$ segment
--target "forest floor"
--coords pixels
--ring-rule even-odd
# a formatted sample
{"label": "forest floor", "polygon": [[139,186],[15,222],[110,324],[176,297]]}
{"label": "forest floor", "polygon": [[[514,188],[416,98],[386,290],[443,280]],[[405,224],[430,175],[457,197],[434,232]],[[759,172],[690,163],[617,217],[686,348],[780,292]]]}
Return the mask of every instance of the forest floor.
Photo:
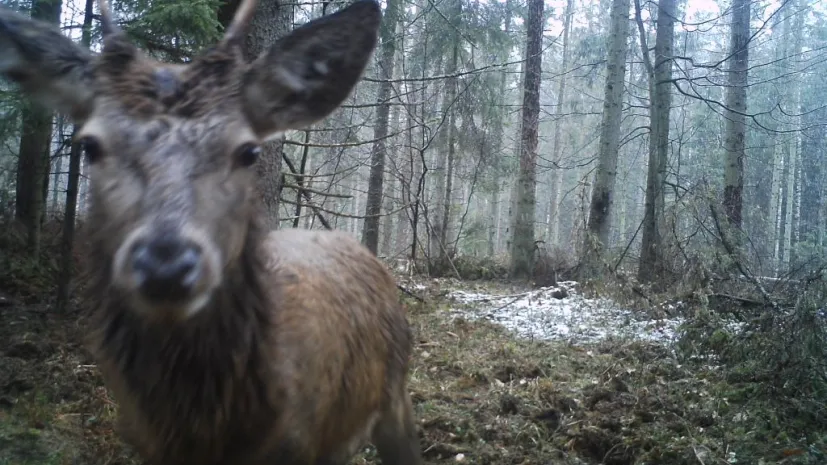
{"label": "forest floor", "polygon": [[[812,439],[779,420],[771,405],[748,399],[753,386],[728,382],[723,370],[707,360],[680,360],[672,346],[680,318],[651,318],[623,309],[606,299],[588,299],[578,292],[576,283],[562,283],[558,288],[530,289],[503,284],[420,279],[403,283],[428,303],[405,298],[417,340],[409,383],[421,428],[422,447],[427,464],[461,463],[495,465],[596,464],[619,465],[643,464],[826,463],[817,459]],[[46,306],[5,304],[0,298],[0,465],[68,464],[123,465],[139,463],[121,443],[112,429],[116,408],[80,341],[84,332],[76,314],[59,315]],[[351,463],[361,465],[379,463],[370,447]]]}

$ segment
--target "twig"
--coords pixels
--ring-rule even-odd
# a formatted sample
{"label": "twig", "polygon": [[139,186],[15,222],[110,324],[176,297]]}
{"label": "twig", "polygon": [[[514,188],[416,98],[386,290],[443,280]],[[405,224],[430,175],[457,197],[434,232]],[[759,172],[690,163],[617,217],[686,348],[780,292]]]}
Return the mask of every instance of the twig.
{"label": "twig", "polygon": [[466,302],[485,302],[493,300],[498,300],[503,298],[516,297],[518,298],[527,296],[537,291],[532,290],[532,291],[523,292],[523,293],[503,295],[489,296],[484,297],[476,299],[470,299]]}
{"label": "twig", "polygon": [[491,312],[496,312],[510,306],[522,298],[522,296],[513,299],[505,304],[490,311]]}
{"label": "twig", "polygon": [[407,289],[400,284],[397,284],[397,288],[407,295],[413,298],[421,303],[425,303],[425,299],[415,294],[411,291]]}
{"label": "twig", "polygon": [[753,299],[732,295],[724,293],[715,293],[710,295],[710,297],[716,297],[723,298],[736,301],[743,303],[755,305],[761,305],[764,303]]}
{"label": "twig", "polygon": [[340,198],[347,199],[353,198],[352,195],[339,194],[329,193],[325,192],[302,186],[297,185],[284,182],[282,187],[290,188],[313,194],[328,197]]}

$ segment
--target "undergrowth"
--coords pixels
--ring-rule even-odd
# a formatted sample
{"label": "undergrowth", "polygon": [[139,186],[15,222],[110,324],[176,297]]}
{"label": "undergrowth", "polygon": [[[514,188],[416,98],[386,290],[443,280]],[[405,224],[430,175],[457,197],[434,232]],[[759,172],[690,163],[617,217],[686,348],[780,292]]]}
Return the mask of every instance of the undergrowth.
{"label": "undergrowth", "polygon": [[[683,311],[692,323],[684,327],[680,343],[673,348],[650,343],[613,340],[583,346],[520,339],[495,324],[449,317],[443,280],[429,280],[415,290],[425,303],[404,296],[416,337],[409,386],[415,405],[426,464],[463,463],[486,465],[516,464],[699,465],[732,463],[755,464],[827,464],[827,422],[824,409],[824,338],[814,328],[823,328],[823,290],[816,287],[799,294],[798,305],[767,315],[766,310],[739,313],[743,325],[733,325],[726,312],[703,305],[702,291],[695,292]],[[84,331],[77,313],[56,314],[51,308],[27,301],[51,293],[50,273],[39,264],[34,281],[5,270],[0,292],[14,295],[18,304],[0,311],[0,465],[71,464],[139,464],[113,431],[117,407],[108,395],[97,370],[81,344]],[[666,308],[664,297],[633,290],[634,280],[622,276],[591,287],[591,292],[609,294],[648,311]],[[369,447],[350,463],[357,465],[378,465],[374,449]]]}
{"label": "undergrowth", "polygon": [[38,255],[34,255],[28,250],[26,232],[19,224],[13,223],[0,225],[0,290],[14,295],[19,299],[31,303],[44,301],[44,295],[51,295],[57,275],[58,269],[57,265],[60,251],[59,240],[60,225],[56,222],[49,222],[43,225],[41,244]]}

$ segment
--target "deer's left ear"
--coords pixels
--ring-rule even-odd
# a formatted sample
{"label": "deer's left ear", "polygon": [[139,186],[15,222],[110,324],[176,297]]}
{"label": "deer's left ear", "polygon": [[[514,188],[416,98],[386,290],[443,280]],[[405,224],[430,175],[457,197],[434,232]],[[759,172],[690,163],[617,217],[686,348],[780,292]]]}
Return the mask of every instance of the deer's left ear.
{"label": "deer's left ear", "polygon": [[88,116],[94,96],[94,89],[92,64],[93,56],[90,52],[59,32],[55,26],[31,19],[19,14],[7,7],[0,6],[0,75],[18,83],[25,92],[47,106],[62,113],[67,114],[77,121]]}
{"label": "deer's left ear", "polygon": [[263,139],[286,130],[303,128],[327,116],[346,99],[361,77],[376,45],[381,16],[379,5],[374,0],[361,0],[336,13],[307,23],[280,40],[253,62],[244,77],[241,89],[244,110],[258,135]]}

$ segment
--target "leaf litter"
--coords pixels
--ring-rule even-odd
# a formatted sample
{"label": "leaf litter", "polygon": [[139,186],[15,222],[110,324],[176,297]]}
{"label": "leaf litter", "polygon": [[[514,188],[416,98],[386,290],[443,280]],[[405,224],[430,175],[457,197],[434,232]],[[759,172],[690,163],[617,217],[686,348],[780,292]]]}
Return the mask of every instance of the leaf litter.
{"label": "leaf litter", "polygon": [[[584,297],[573,281],[541,289],[510,288],[504,284],[421,279],[403,284],[427,299],[423,302],[402,294],[416,338],[409,384],[419,426],[421,448],[427,465],[454,463],[485,465],[605,464],[610,465],[657,464],[680,465],[739,463],[806,463],[807,453],[792,455],[784,451],[805,451],[799,439],[783,439],[753,426],[767,417],[736,404],[719,368],[679,361],[671,347],[680,319],[657,319],[622,308],[607,299]],[[140,462],[113,431],[117,407],[111,400],[97,370],[80,344],[85,327],[74,317],[30,306],[16,305],[0,313],[0,464],[80,463],[133,465]],[[376,465],[380,463],[373,448],[368,446],[350,465]],[[767,445],[760,453],[748,454],[759,443]]]}

